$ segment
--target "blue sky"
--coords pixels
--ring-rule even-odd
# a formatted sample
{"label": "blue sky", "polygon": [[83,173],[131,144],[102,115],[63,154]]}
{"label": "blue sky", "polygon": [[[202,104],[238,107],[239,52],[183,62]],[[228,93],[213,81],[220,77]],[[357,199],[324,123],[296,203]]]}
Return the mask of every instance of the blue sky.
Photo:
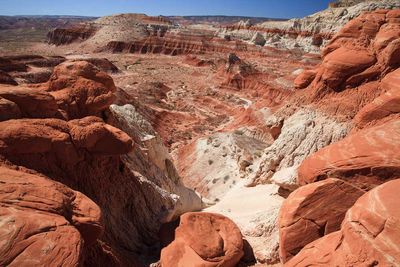
{"label": "blue sky", "polygon": [[282,18],[302,17],[326,8],[331,0],[0,0],[0,15],[68,15],[101,16],[122,13],[145,13],[149,15],[233,15],[263,17]]}

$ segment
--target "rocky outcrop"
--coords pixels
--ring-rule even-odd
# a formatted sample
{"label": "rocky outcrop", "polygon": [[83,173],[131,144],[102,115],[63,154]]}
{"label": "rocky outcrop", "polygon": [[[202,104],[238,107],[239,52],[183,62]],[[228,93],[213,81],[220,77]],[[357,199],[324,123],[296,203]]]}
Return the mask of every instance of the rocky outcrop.
{"label": "rocky outcrop", "polygon": [[301,89],[305,88],[314,80],[316,75],[316,71],[312,70],[305,70],[299,76],[298,75],[294,81],[294,85],[296,89]]}
{"label": "rocky outcrop", "polygon": [[47,36],[47,40],[49,44],[53,44],[58,46],[63,45],[67,45],[73,43],[79,43],[81,47],[87,47],[92,50],[96,50],[100,48],[105,47],[110,40],[118,42],[129,42],[135,40],[142,39],[149,36],[162,36],[169,28],[173,28],[172,23],[164,17],[152,17],[141,14],[117,14],[119,15],[107,16],[91,21],[63,28],[57,28],[49,32]]}
{"label": "rocky outcrop", "polygon": [[0,57],[0,70],[6,72],[19,71],[26,72],[28,68],[26,64],[20,62],[16,62],[11,59],[12,58],[6,57]]}
{"label": "rocky outcrop", "polygon": [[78,59],[73,61],[86,61],[95,66],[102,71],[113,74],[118,73],[119,71],[118,67],[116,66],[110,61],[106,58],[81,58],[83,59]]}
{"label": "rocky outcrop", "polygon": [[66,60],[64,57],[56,56],[47,56],[47,57],[36,55],[19,55],[15,56],[6,56],[0,57],[0,84],[8,84],[12,85],[25,84],[34,84],[46,82],[48,81],[52,72],[52,68]]}
{"label": "rocky outcrop", "polygon": [[215,37],[212,35],[206,35],[202,33],[168,33],[163,36],[150,36],[146,38],[135,41],[129,41],[125,42],[119,41],[112,41],[98,51],[109,51],[115,53],[121,53],[162,54],[175,56],[178,55],[201,54],[208,53],[228,53],[232,51],[246,51],[253,48],[246,46],[248,45],[239,41],[235,42],[229,42],[224,39]]}
{"label": "rocky outcrop", "polygon": [[[398,9],[394,10],[381,10],[363,14],[350,22],[336,35],[323,51],[323,60],[320,66],[313,70],[315,77],[312,82],[306,81],[307,73],[301,75],[295,80],[298,88],[309,86],[303,90],[296,92],[296,96],[291,99],[291,106],[302,106],[307,105],[341,121],[351,121],[363,107],[369,105],[374,99],[395,87],[396,70],[399,66],[396,52],[399,48],[399,36]],[[366,122],[362,122],[361,116],[372,116],[359,114],[355,122],[357,128],[364,128],[365,124],[372,125],[378,120],[365,118]],[[395,116],[397,114],[390,112],[382,112],[387,115]],[[370,106],[365,109],[373,108]]]}
{"label": "rocky outcrop", "polygon": [[280,237],[279,246],[281,262],[285,263],[298,253],[304,246],[328,234],[339,230],[342,221],[348,209],[352,207],[355,201],[366,192],[359,189],[341,180],[331,178],[323,181],[304,186],[291,193],[282,205],[279,220],[279,233]]}
{"label": "rocky outcrop", "polygon": [[333,8],[344,7],[350,7],[360,3],[366,2],[369,0],[340,0],[338,1],[330,2],[329,7]]}
{"label": "rocky outcrop", "polygon": [[380,184],[390,179],[397,178],[400,174],[400,159],[397,152],[400,147],[399,139],[400,131],[400,120],[393,120],[378,126],[368,128],[350,135],[343,140],[326,147],[315,153],[302,162],[299,171],[298,182],[302,185],[310,183],[331,177],[343,179],[351,183],[367,189]]}
{"label": "rocky outcrop", "polygon": [[45,265],[60,265],[77,266],[82,264],[89,249],[101,235],[104,229],[101,223],[101,210],[94,202],[84,195],[50,179],[39,174],[31,173],[27,170],[23,170],[16,168],[1,166],[0,171],[0,204],[1,208],[0,215],[1,220],[4,225],[0,231],[3,241],[0,246],[0,265],[9,266],[26,266],[33,262]]}
{"label": "rocky outcrop", "polygon": [[354,123],[357,128],[364,128],[371,125],[375,124],[384,119],[388,118],[392,119],[400,113],[400,69],[398,69],[387,75],[382,81],[380,85],[381,89],[384,93],[362,108],[354,118]]}
{"label": "rocky outcrop", "polygon": [[379,266],[396,266],[400,261],[400,240],[399,231],[400,214],[397,204],[400,200],[399,193],[400,180],[395,180],[383,184],[362,196],[347,213],[339,231],[330,234],[309,244],[305,247],[293,258],[284,266],[304,266],[309,265],[342,266],[372,265]]}
{"label": "rocky outcrop", "polygon": [[244,60],[240,59],[236,54],[230,53],[227,60],[225,65],[224,65],[219,68],[219,75],[225,79],[221,84],[221,88],[240,91],[250,91],[257,95],[270,95],[272,100],[270,106],[276,105],[284,101],[288,97],[289,93],[287,90],[282,90],[274,88],[268,84],[269,77],[257,69],[252,65]]}
{"label": "rocky outcrop", "polygon": [[84,60],[79,62],[66,62],[56,67],[48,83],[35,88],[23,86],[0,86],[0,96],[16,104],[21,112],[22,117],[29,118],[62,118],[71,119],[83,117],[89,115],[99,115],[113,102],[114,98],[113,93],[116,89],[114,84],[112,78],[89,63]]}
{"label": "rocky outcrop", "polygon": [[63,62],[67,59],[66,58],[61,56],[51,56],[31,55],[28,54],[24,55],[19,55],[7,56],[1,57],[1,58],[0,62],[4,60],[9,63],[8,67],[9,69],[4,71],[26,71],[27,66],[28,67],[36,67],[41,68],[50,67],[54,67]]}
{"label": "rocky outcrop", "polygon": [[322,90],[327,91],[326,87],[337,92],[349,87],[353,88],[365,83],[384,77],[387,73],[399,66],[399,54],[395,51],[400,51],[400,42],[398,42],[400,31],[400,25],[396,19],[400,16],[399,10],[387,11],[378,11],[370,13],[366,13],[348,23],[333,39],[331,43],[324,49],[323,53],[324,59],[318,70],[313,85],[316,90]]}
{"label": "rocky outcrop", "polygon": [[265,45],[281,48],[292,49],[300,48],[308,52],[319,52],[321,47],[324,47],[332,38],[345,24],[365,11],[370,11],[382,9],[396,9],[400,8],[400,3],[395,0],[385,0],[383,1],[363,1],[352,4],[347,4],[343,6],[336,6],[303,18],[297,19],[293,19],[286,21],[268,21],[253,25],[239,24],[227,27],[219,31],[219,36],[230,36],[234,38],[250,42],[256,35],[262,35],[265,40]]}
{"label": "rocky outcrop", "polygon": [[[146,154],[142,145],[146,143],[149,149],[159,149],[157,142],[152,142],[148,139],[140,140],[144,128],[130,125],[131,121],[127,118],[128,125],[127,130],[138,143],[133,146],[132,138],[121,130],[106,123],[99,117],[86,115],[95,114],[110,119],[106,111],[114,98],[113,93],[115,87],[112,79],[89,63],[80,62],[67,62],[55,68],[52,78],[48,83],[33,87],[5,86],[1,88],[0,109],[6,111],[1,113],[0,132],[0,160],[17,172],[14,176],[25,180],[23,184],[10,187],[32,188],[46,184],[42,181],[36,181],[36,176],[45,180],[50,178],[55,190],[60,187],[64,188],[59,198],[56,191],[47,190],[44,194],[47,204],[54,197],[58,203],[53,205],[55,210],[40,207],[41,203],[34,200],[35,205],[28,209],[19,195],[19,200],[6,204],[27,208],[18,212],[16,219],[29,223],[29,228],[21,227],[22,235],[24,231],[43,232],[53,245],[45,250],[51,254],[43,254],[43,237],[25,251],[23,259],[35,258],[41,264],[46,264],[51,256],[61,264],[78,265],[137,266],[138,261],[151,263],[159,250],[158,231],[162,223],[168,222],[178,217],[184,212],[201,208],[202,201],[193,191],[186,188],[181,184],[171,161],[164,155],[158,155],[153,151]],[[28,236],[17,236],[9,234],[6,240],[10,242],[17,238],[17,243],[11,243],[0,250],[4,259],[11,262],[24,248],[33,239]],[[101,209],[102,219],[88,217],[97,209]],[[6,216],[14,216],[15,211],[11,206],[12,214],[7,211]],[[1,198],[12,191],[0,192]],[[87,201],[94,201],[97,206],[90,206]],[[121,112],[121,120],[127,114]],[[40,194],[40,188],[32,192]],[[21,195],[29,198],[29,192]],[[7,177],[0,172],[0,178]],[[96,232],[92,227],[102,229]],[[62,194],[67,196],[64,202]],[[68,234],[68,242],[64,241]]]}
{"label": "rocky outcrop", "polygon": [[3,71],[0,71],[0,84],[19,85],[18,84],[8,73],[7,73]]}
{"label": "rocky outcrop", "polygon": [[101,111],[102,111],[112,104],[115,99],[113,93],[116,89],[112,78],[89,63],[85,61],[80,61],[78,62],[66,62],[56,67],[48,83],[48,87],[46,90],[49,94],[53,96],[56,101],[58,106],[62,111],[64,116],[69,119],[77,118],[89,115],[100,115]]}
{"label": "rocky outcrop", "polygon": [[171,244],[162,250],[161,255],[161,262],[162,266],[205,266],[209,267],[216,266],[226,267],[231,266],[235,266],[239,261],[243,255],[243,242],[241,233],[235,224],[227,218],[221,215],[209,213],[186,213],[180,217],[180,224],[175,233],[175,239]]}
{"label": "rocky outcrop", "polygon": [[81,42],[89,38],[96,33],[96,28],[92,27],[89,25],[77,25],[70,28],[57,28],[49,32],[47,36],[48,42],[49,44],[53,44],[58,46],[61,45],[65,45],[70,44],[74,42]]}
{"label": "rocky outcrop", "polygon": [[4,86],[0,85],[0,97],[13,103],[14,107],[18,107],[19,112],[15,113],[21,116],[27,118],[47,118],[56,117],[60,116],[59,113],[57,104],[53,96],[43,90],[39,88],[32,88],[21,86]]}
{"label": "rocky outcrop", "polygon": [[[0,153],[12,162],[14,158],[16,162],[32,156],[32,161],[29,165],[35,166],[34,160],[40,153],[45,154],[49,153],[53,155],[55,159],[66,159],[65,163],[75,164],[80,160],[77,154],[79,149],[84,149],[92,153],[111,155],[116,155],[128,153],[132,148],[132,140],[125,133],[118,129],[104,123],[100,118],[94,117],[85,117],[87,118],[67,122],[56,119],[29,119],[11,120],[0,122],[3,130],[0,133],[1,144],[0,149]],[[37,168],[42,164],[36,163]]]}
{"label": "rocky outcrop", "polygon": [[[373,12],[363,14],[350,22],[335,36],[322,52],[323,62],[312,74],[304,72],[296,81],[296,87],[305,89],[296,92],[300,99],[293,101],[299,105],[307,104],[311,108],[331,116],[338,121],[352,122],[355,127],[347,137],[320,148],[300,162],[297,171],[297,182],[272,178],[271,182],[277,180],[289,191],[293,190],[288,186],[292,183],[302,186],[289,195],[281,209],[280,218],[280,254],[285,266],[322,265],[327,266],[374,265],[393,265],[393,255],[398,255],[399,249],[395,247],[387,250],[380,248],[381,243],[375,239],[384,227],[378,220],[386,221],[385,216],[393,216],[388,214],[373,215],[368,212],[380,212],[379,209],[368,208],[379,204],[384,213],[389,212],[376,192],[387,185],[380,184],[399,177],[399,158],[395,155],[398,148],[399,123],[396,106],[396,93],[398,74],[398,40],[400,31],[398,10],[378,10]],[[376,196],[376,202],[362,202],[366,195]],[[364,190],[373,190],[358,200],[352,208],[348,210]],[[370,237],[371,229],[376,230],[377,235]],[[278,139],[284,136],[284,126]],[[279,171],[274,175],[284,176]],[[368,207],[361,211],[360,206]],[[308,75],[316,77],[308,79]]]}

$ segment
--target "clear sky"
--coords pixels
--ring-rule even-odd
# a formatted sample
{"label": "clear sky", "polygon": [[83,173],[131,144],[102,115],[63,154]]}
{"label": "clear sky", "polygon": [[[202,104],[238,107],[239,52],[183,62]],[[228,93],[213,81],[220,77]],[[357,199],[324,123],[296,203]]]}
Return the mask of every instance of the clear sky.
{"label": "clear sky", "polygon": [[0,15],[70,15],[93,16],[101,16],[122,13],[144,13],[150,15],[231,15],[261,17],[284,18],[302,17],[316,12],[325,9],[332,0],[0,0]]}

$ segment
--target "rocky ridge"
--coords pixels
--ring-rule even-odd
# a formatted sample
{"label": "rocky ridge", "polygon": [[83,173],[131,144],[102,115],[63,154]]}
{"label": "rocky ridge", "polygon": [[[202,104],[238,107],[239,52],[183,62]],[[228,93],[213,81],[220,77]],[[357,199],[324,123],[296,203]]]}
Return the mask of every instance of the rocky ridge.
{"label": "rocky ridge", "polygon": [[395,9],[400,8],[400,3],[395,0],[386,0],[382,1],[354,1],[350,3],[335,5],[325,10],[303,18],[293,19],[286,21],[271,21],[255,24],[247,23],[243,21],[220,30],[219,36],[228,36],[262,46],[270,46],[287,49],[294,49],[299,48],[305,51],[318,53],[321,47],[324,47],[331,39],[346,23],[360,15],[362,12],[380,9]]}
{"label": "rocky ridge", "polygon": [[[201,209],[201,200],[194,192],[182,186],[171,162],[143,152],[132,140],[137,138],[136,121],[131,121],[128,129],[132,137],[103,121],[105,111],[114,100],[112,94],[116,89],[110,77],[86,61],[68,61],[56,67],[49,82],[38,87],[1,86],[3,103],[15,107],[15,119],[2,118],[0,136],[0,148],[3,184],[2,191],[2,205],[5,209],[2,218],[12,224],[16,224],[25,235],[15,235],[11,228],[4,233],[7,241],[0,249],[5,264],[25,264],[32,256],[41,263],[58,261],[62,264],[102,264],[139,266],[141,261],[145,262],[155,255],[149,249],[157,249],[158,231],[161,224],[173,220],[184,212]],[[23,245],[32,231],[37,234],[37,239],[29,239],[34,245],[28,247]],[[68,247],[61,241],[67,234],[72,241]],[[37,223],[37,211],[43,215],[42,225]],[[156,160],[165,162],[165,166],[157,165]],[[46,235],[47,229],[54,229],[51,235]],[[22,183],[17,179],[24,179],[30,183]],[[12,204],[15,198],[19,199],[17,204]],[[46,186],[53,188],[45,193]],[[23,227],[23,223],[29,223],[29,227]],[[51,247],[47,242],[54,242]],[[44,255],[39,251],[47,251]],[[18,208],[19,202],[23,208]],[[8,112],[13,111],[5,107]],[[120,116],[115,113],[114,118]]]}

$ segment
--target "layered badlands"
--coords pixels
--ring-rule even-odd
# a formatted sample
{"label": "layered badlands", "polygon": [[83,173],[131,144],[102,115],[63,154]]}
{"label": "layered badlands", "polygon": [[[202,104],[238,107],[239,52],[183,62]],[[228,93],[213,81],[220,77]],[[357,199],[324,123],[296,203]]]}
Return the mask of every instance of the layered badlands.
{"label": "layered badlands", "polygon": [[[40,44],[35,48],[38,53],[47,49],[59,55],[1,57],[0,62],[0,214],[1,220],[0,265],[21,266],[35,265],[96,266],[250,266],[257,264],[295,266],[398,266],[400,261],[399,195],[400,160],[398,154],[400,129],[398,88],[400,79],[400,14],[397,1],[341,1],[322,13],[297,21],[296,36],[290,30],[257,32],[282,40],[287,35],[299,42],[299,37],[316,38],[314,34],[323,34],[321,57],[298,50],[282,50],[259,45],[262,36],[251,37],[258,46],[251,44],[241,33],[252,34],[253,26],[227,28],[222,32],[210,25],[178,25],[162,17],[148,17],[144,15],[117,15],[49,33],[49,45]],[[278,25],[289,25],[293,20]]]}
{"label": "layered badlands", "polygon": [[324,47],[331,39],[345,24],[365,11],[370,11],[378,9],[395,9],[400,7],[400,3],[396,0],[383,0],[379,1],[363,0],[358,1],[333,1],[328,9],[324,10],[303,18],[296,18],[285,21],[269,21],[253,24],[248,21],[243,21],[221,29],[218,33],[219,36],[223,36],[241,40],[261,46],[269,46],[290,49],[301,49],[310,52],[319,52],[321,47]]}

